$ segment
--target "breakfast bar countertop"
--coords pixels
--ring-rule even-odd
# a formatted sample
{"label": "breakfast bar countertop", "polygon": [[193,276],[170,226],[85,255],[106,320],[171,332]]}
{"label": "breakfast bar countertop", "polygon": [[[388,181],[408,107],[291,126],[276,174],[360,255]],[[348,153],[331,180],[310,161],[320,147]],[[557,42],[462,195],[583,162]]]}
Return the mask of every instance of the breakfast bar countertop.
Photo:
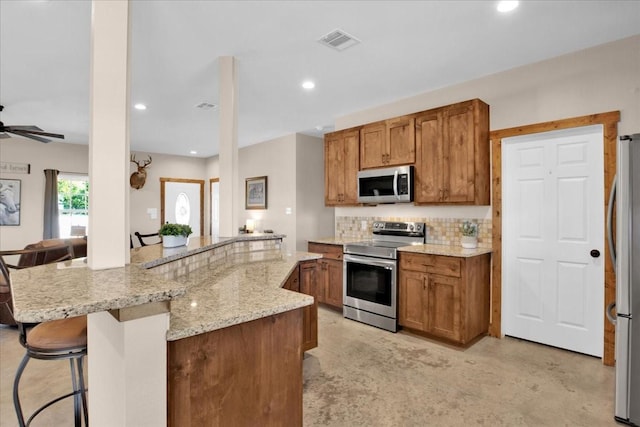
{"label": "breakfast bar countertop", "polygon": [[17,270],[11,272],[11,283],[14,311],[14,316],[19,322],[34,323],[78,316],[97,312],[136,306],[154,302],[167,301],[184,294],[187,290],[185,285],[172,280],[166,280],[138,266],[130,265],[123,267],[99,270],[88,269],[85,257],[72,260]]}
{"label": "breakfast bar countertop", "polygon": [[242,254],[233,262],[215,267],[201,267],[175,279],[179,283],[184,284],[187,288],[186,295],[171,301],[171,317],[167,340],[172,341],[246,322],[310,305],[314,302],[312,296],[281,288],[287,278],[300,261],[317,259],[322,255],[303,252],[296,252],[292,254],[284,254],[279,251],[265,251],[263,260],[250,261],[254,254]]}

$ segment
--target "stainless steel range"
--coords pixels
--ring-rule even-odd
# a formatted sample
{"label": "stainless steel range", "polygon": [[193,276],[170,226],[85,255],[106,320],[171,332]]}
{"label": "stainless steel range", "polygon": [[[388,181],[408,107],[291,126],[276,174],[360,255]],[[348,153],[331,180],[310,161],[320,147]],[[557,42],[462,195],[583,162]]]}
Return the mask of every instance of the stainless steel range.
{"label": "stainless steel range", "polygon": [[397,332],[397,284],[398,278],[397,251],[399,247],[425,243],[425,224],[413,222],[386,222],[380,221],[373,223],[372,240],[347,244],[344,249],[343,277],[344,297],[343,311],[344,317],[362,322],[394,332]]}

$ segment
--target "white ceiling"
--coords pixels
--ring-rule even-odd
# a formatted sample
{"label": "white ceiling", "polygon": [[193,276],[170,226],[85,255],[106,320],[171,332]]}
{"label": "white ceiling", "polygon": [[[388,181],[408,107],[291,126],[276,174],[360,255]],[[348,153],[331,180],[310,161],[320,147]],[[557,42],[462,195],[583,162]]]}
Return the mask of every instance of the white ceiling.
{"label": "white ceiling", "polygon": [[[332,130],[334,118],[392,101],[640,33],[640,1],[522,1],[519,8],[508,14],[498,14],[493,1],[164,1],[134,0],[131,6],[131,104],[142,102],[148,105],[147,111],[130,110],[131,149],[136,151],[184,155],[195,149],[199,158],[218,154],[218,111],[194,108],[200,102],[218,103],[218,57],[231,55],[237,58],[239,78],[238,144],[242,147],[296,132],[317,135]],[[17,1],[0,0],[0,103],[6,107],[0,118],[7,125],[36,125],[47,131],[65,134],[67,143],[88,143],[89,67],[91,2],[63,0]],[[337,27],[360,39],[362,43],[340,52],[323,46],[316,40]],[[317,82],[314,91],[304,91],[300,84],[307,78]]]}

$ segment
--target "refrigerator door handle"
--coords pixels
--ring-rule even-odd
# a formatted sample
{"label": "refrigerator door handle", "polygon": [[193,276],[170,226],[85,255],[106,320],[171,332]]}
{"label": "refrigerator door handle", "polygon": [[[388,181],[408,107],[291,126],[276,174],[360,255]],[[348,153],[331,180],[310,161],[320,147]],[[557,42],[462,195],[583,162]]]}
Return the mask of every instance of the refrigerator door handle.
{"label": "refrigerator door handle", "polygon": [[616,272],[616,250],[614,238],[613,233],[613,216],[614,202],[616,197],[617,181],[617,175],[615,175],[611,187],[609,198],[607,214],[607,236],[609,248],[609,252],[613,268],[615,274]]}
{"label": "refrigerator door handle", "polygon": [[605,312],[607,318],[611,324],[615,325],[617,320],[615,315],[613,313],[613,309],[615,308],[616,304],[617,303],[613,302],[606,307]]}

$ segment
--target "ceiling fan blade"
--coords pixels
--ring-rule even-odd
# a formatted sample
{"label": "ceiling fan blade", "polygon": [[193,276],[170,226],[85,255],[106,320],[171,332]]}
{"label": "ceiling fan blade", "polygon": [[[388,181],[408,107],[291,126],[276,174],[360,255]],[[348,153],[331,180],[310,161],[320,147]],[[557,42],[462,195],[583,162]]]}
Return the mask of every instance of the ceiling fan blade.
{"label": "ceiling fan blade", "polygon": [[36,126],[8,126],[6,127],[15,130],[34,131],[43,131],[42,129]]}
{"label": "ceiling fan blade", "polygon": [[22,131],[18,130],[13,130],[9,131],[9,130],[5,128],[5,131],[27,138],[35,140],[43,143],[47,143],[51,142],[51,140]]}
{"label": "ceiling fan blade", "polygon": [[17,128],[13,126],[6,126],[4,131],[11,132],[20,132],[23,134],[30,134],[50,137],[62,139],[64,139],[64,135],[60,134],[51,133],[42,131],[30,130],[23,129]]}

